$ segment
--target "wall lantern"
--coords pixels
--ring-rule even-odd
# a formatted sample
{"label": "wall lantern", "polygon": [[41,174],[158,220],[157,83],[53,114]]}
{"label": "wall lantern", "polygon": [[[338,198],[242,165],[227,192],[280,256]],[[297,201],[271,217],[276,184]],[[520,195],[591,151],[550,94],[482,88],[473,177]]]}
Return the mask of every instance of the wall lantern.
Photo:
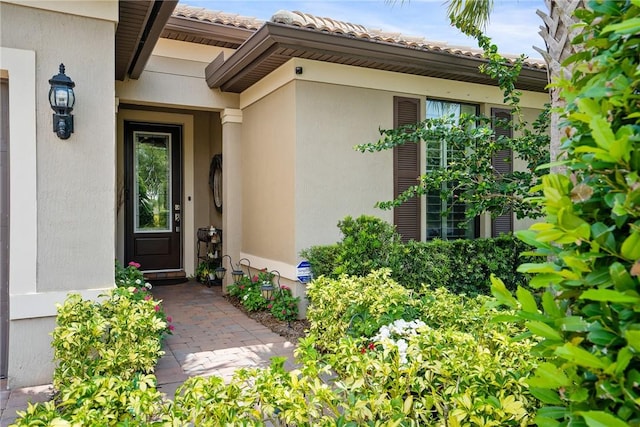
{"label": "wall lantern", "polygon": [[60,139],[68,139],[74,130],[73,116],[70,114],[73,109],[75,102],[75,97],[74,90],[75,84],[65,73],[65,68],[64,64],[60,64],[59,69],[59,74],[52,77],[49,81],[51,87],[49,93],[49,99],[51,107],[54,111],[53,118],[53,131],[57,134]]}

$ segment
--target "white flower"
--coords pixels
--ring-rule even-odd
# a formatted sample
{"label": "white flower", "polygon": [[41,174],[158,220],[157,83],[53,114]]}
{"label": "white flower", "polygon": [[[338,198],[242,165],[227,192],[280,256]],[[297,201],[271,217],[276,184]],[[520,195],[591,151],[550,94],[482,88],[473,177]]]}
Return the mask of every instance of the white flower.
{"label": "white flower", "polygon": [[245,302],[248,298],[249,296],[247,293],[245,296],[244,294],[243,300],[245,300]]}
{"label": "white flower", "polygon": [[152,289],[152,285],[150,283],[146,282],[144,286],[146,287],[144,288],[151,289]]}
{"label": "white flower", "polygon": [[386,348],[392,346],[397,348],[401,364],[405,364],[408,362],[407,357],[408,343],[404,338],[418,335],[418,329],[427,325],[420,320],[413,320],[409,322],[403,319],[399,319],[388,325],[383,325],[372,339],[372,341],[381,343]]}
{"label": "white flower", "polygon": [[138,286],[139,285],[143,282],[139,279],[136,279],[135,282]]}

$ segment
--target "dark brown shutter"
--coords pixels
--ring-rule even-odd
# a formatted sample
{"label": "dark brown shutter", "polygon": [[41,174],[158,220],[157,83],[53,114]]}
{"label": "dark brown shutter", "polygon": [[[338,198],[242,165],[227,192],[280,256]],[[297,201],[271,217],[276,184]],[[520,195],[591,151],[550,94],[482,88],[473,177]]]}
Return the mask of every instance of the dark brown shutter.
{"label": "dark brown shutter", "polygon": [[[496,151],[492,157],[492,164],[495,173],[500,174],[511,173],[513,170],[513,155],[510,149]],[[504,233],[508,233],[513,231],[513,212],[511,211],[499,216],[492,220],[492,237],[496,237]],[[511,120],[512,116],[510,110],[492,108],[492,116],[494,119],[494,130],[496,137],[503,136],[511,138],[513,136],[511,127],[502,127],[495,124],[495,119],[502,120]]]}
{"label": "dark brown shutter", "polygon": [[[419,143],[406,143],[400,146],[394,147],[394,199],[408,188],[417,184],[420,173]],[[411,240],[421,241],[421,224],[422,220],[420,206],[420,199],[416,197],[409,200],[394,209],[394,223],[404,242]],[[398,128],[404,125],[414,124],[420,121],[420,99],[414,98],[394,97],[394,128]]]}

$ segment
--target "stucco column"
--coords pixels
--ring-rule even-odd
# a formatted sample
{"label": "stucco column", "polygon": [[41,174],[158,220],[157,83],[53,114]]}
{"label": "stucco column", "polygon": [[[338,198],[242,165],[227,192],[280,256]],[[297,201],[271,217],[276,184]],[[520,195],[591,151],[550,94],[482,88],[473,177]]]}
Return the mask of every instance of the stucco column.
{"label": "stucco column", "polygon": [[[223,245],[223,254],[229,255],[236,264],[240,258],[242,235],[242,188],[241,157],[242,111],[238,109],[225,109],[221,113],[223,166],[222,179],[223,187],[222,191],[223,201],[222,209]],[[232,283],[231,268],[226,264],[227,271],[222,288],[224,294],[228,284]],[[229,261],[225,258],[224,262]]]}

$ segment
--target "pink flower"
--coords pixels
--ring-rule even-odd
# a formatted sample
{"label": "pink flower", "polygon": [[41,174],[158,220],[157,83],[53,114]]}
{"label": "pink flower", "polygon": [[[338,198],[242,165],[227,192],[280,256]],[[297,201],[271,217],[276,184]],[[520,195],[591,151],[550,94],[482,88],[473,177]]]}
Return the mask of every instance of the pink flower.
{"label": "pink flower", "polygon": [[134,261],[130,261],[128,265],[136,268],[140,268],[141,264],[138,263]]}
{"label": "pink flower", "polygon": [[133,291],[133,293],[137,293],[138,292],[138,288],[134,288]]}
{"label": "pink flower", "polygon": [[171,316],[167,316],[167,319],[166,317],[167,322],[171,323],[172,322],[172,318]]}
{"label": "pink flower", "polygon": [[155,310],[157,313],[160,309],[159,305],[155,305],[154,310],[155,308]]}
{"label": "pink flower", "polygon": [[171,332],[172,331],[176,328],[172,325],[169,325],[168,328]]}
{"label": "pink flower", "polygon": [[240,285],[239,288],[240,290],[244,290],[245,288],[245,286],[244,285]]}
{"label": "pink flower", "polygon": [[148,301],[152,299],[152,296],[150,295],[146,295],[144,298],[145,301]]}
{"label": "pink flower", "polygon": [[274,306],[272,304],[268,304],[267,307],[269,309],[270,309]]}
{"label": "pink flower", "polygon": [[252,279],[252,283],[253,281],[254,283],[258,281],[258,276],[254,275]]}
{"label": "pink flower", "polygon": [[286,310],[284,308],[282,311],[282,314],[286,314]]}
{"label": "pink flower", "polygon": [[283,290],[288,290],[286,291],[290,290],[290,288],[284,285],[282,285],[281,288]]}

